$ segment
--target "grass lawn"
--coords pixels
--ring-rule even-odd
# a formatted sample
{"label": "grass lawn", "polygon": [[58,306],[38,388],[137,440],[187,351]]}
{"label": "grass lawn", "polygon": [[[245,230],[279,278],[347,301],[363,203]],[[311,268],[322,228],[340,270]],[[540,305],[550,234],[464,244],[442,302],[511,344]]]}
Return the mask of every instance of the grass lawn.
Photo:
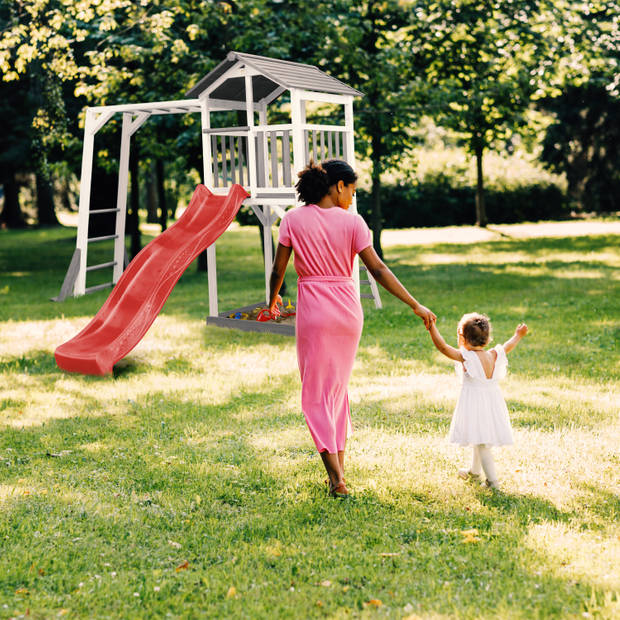
{"label": "grass lawn", "polygon": [[[504,385],[516,439],[515,447],[494,450],[504,493],[495,494],[456,479],[456,468],[468,464],[470,451],[449,445],[445,439],[458,388],[452,365],[435,351],[420,321],[403,305],[383,293],[384,311],[365,306],[366,322],[350,387],[354,432],[349,444],[347,480],[354,498],[344,501],[327,499],[321,465],[300,412],[300,389],[293,338],[225,330],[204,325],[208,306],[206,276],[189,267],[142,343],[106,377],[71,376],[55,367],[53,349],[79,331],[103,303],[106,291],[56,305],[47,300],[58,292],[74,246],[74,229],[0,232],[0,618],[156,618],[160,617],[267,618],[620,618],[620,437],[618,420],[620,375],[620,236],[611,233],[592,236],[511,238],[509,234],[480,243],[440,243],[386,248],[386,260],[409,289],[437,313],[442,334],[451,342],[461,314],[475,310],[491,315],[496,343],[509,339],[517,323],[525,319],[532,331],[510,356],[510,373]],[[223,310],[260,301],[265,289],[256,229],[237,229],[226,234],[218,246],[220,305]]]}

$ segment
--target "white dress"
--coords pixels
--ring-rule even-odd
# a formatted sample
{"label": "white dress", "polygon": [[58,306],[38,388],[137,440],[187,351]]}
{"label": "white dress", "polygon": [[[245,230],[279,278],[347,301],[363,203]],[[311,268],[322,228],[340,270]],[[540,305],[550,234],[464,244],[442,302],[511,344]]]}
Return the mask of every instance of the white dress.
{"label": "white dress", "polygon": [[456,365],[457,372],[462,378],[461,392],[453,415],[449,433],[449,441],[463,446],[485,444],[489,446],[509,445],[513,443],[513,439],[508,410],[499,385],[499,380],[506,376],[508,362],[504,348],[501,344],[494,347],[497,357],[492,377],[487,378],[479,358],[475,351],[470,351],[461,346],[460,351],[465,361]]}

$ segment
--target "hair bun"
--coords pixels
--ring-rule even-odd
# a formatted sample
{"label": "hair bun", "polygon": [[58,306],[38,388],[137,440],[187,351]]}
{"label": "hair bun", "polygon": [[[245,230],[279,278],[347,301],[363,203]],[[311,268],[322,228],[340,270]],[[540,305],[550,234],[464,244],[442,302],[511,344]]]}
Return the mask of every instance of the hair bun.
{"label": "hair bun", "polygon": [[302,201],[308,204],[313,204],[319,202],[329,191],[330,184],[329,175],[321,165],[310,160],[309,164],[301,171],[298,174],[299,180],[295,187]]}

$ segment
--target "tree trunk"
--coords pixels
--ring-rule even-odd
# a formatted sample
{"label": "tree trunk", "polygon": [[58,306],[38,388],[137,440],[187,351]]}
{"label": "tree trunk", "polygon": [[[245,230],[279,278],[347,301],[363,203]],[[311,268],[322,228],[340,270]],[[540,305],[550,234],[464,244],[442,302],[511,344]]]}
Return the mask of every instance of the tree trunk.
{"label": "tree trunk", "polygon": [[381,161],[380,163],[381,154],[379,148],[375,145],[375,141],[373,138],[373,151],[371,155],[372,161],[372,177],[371,200],[371,226],[373,234],[373,246],[380,258],[384,258],[381,246],[381,235],[383,222],[381,200]]}
{"label": "tree trunk", "polygon": [[7,176],[3,179],[4,201],[3,209],[0,215],[0,223],[5,224],[7,228],[16,229],[26,227],[26,222],[22,213],[19,201],[19,187],[17,183],[13,172],[9,172]]}
{"label": "tree trunk", "polygon": [[147,180],[147,223],[159,223],[157,215],[157,191],[154,165],[151,163]]}
{"label": "tree trunk", "polygon": [[486,212],[484,189],[483,166],[483,149],[482,145],[476,145],[475,151],[477,175],[476,196],[475,205],[476,203],[476,225],[480,227],[486,227],[488,222]]}
{"label": "tree trunk", "polygon": [[36,177],[37,211],[38,215],[38,225],[47,227],[60,225],[55,213],[55,208],[53,198],[53,190],[51,180],[42,174],[37,172]]}
{"label": "tree trunk", "polygon": [[197,271],[201,272],[205,272],[208,270],[207,257],[207,251],[205,250],[198,255],[197,264]]}
{"label": "tree trunk", "polygon": [[157,200],[159,207],[160,214],[159,215],[159,224],[160,222],[162,232],[167,229],[168,211],[165,190],[164,183],[165,179],[164,170],[164,165],[162,159],[157,159],[155,164],[157,193]]}
{"label": "tree trunk", "polygon": [[133,152],[130,157],[130,176],[131,182],[130,209],[127,217],[128,231],[131,236],[130,250],[132,260],[141,251],[141,236],[139,226],[139,205],[140,201],[139,188],[139,154],[137,148],[137,144],[134,144]]}

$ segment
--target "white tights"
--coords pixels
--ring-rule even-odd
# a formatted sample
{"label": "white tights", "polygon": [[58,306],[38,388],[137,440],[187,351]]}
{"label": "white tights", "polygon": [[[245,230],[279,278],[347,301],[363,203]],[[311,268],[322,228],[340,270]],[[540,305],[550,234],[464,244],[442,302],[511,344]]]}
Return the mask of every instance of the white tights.
{"label": "white tights", "polygon": [[495,467],[494,460],[490,447],[485,444],[478,444],[473,447],[473,455],[472,464],[470,470],[471,474],[480,475],[483,470],[487,478],[490,482],[497,483],[497,475]]}

